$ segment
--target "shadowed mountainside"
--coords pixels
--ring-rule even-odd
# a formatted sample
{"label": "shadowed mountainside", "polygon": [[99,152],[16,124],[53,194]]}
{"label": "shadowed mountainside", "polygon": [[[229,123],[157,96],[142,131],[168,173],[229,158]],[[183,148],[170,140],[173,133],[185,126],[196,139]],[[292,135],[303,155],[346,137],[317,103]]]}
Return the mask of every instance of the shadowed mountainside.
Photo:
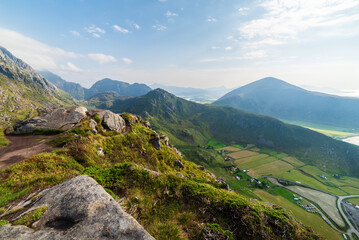
{"label": "shadowed mountainside", "polygon": [[110,108],[113,112],[129,112],[140,115],[145,118],[151,121],[155,128],[173,136],[181,142],[192,145],[205,144],[211,139],[215,139],[226,144],[241,143],[249,143],[287,153],[296,156],[302,160],[316,165],[331,172],[338,172],[355,176],[359,176],[359,147],[336,140],[311,130],[297,126],[284,123],[274,118],[245,112],[231,107],[224,107],[220,106],[199,104],[179,98],[161,89],[157,89],[143,96],[125,100],[115,100]]}
{"label": "shadowed mountainside", "polygon": [[300,121],[318,124],[328,125],[355,130],[359,130],[359,99],[353,98],[342,97],[315,92],[308,91],[296,86],[290,84],[278,79],[269,77],[257,81],[234,90],[228,93],[215,102],[216,105],[229,106],[255,113],[267,115],[286,120],[295,121]]}

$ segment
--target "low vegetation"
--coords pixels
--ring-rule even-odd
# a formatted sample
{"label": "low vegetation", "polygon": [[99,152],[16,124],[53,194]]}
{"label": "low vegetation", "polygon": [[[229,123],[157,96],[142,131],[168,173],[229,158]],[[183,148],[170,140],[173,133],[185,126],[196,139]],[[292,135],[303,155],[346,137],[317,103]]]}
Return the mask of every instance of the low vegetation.
{"label": "low vegetation", "polygon": [[9,142],[4,136],[3,128],[2,130],[0,127],[0,147],[5,146],[9,144]]}
{"label": "low vegetation", "polygon": [[[236,239],[240,238],[253,239],[315,239],[319,238],[309,228],[301,226],[283,209],[258,202],[253,202],[235,192],[224,189],[227,185],[216,182],[211,173],[195,164],[184,160],[171,148],[166,146],[163,140],[161,150],[155,149],[150,140],[154,133],[151,129],[145,128],[139,122],[131,124],[131,131],[126,134],[94,134],[89,131],[89,124],[85,122],[78,128],[61,134],[53,140],[52,144],[64,147],[51,153],[40,154],[0,171],[0,205],[4,210],[14,201],[29,194],[54,185],[80,174],[86,174],[97,180],[110,194],[119,199],[126,211],[136,218],[156,239],[206,239],[210,236],[216,236],[215,239]],[[21,223],[31,225],[32,221],[37,219],[45,209],[37,212],[32,212],[24,216]],[[178,159],[183,163],[184,169],[176,163]],[[100,147],[105,155],[99,153]],[[102,127],[98,125],[98,131]]]}
{"label": "low vegetation", "polygon": [[12,224],[17,225],[21,225],[30,226],[35,222],[40,219],[40,218],[47,209],[47,207],[41,207],[39,208],[38,208],[29,212],[28,212],[18,219],[13,222]]}

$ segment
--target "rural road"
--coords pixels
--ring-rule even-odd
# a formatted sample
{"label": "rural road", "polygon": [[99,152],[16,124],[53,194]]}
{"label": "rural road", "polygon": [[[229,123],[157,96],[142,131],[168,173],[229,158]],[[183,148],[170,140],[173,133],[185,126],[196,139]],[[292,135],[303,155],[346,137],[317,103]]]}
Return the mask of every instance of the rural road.
{"label": "rural road", "polygon": [[346,233],[350,236],[351,239],[353,239],[351,235],[353,233],[355,233],[359,238],[359,231],[358,231],[354,228],[352,224],[349,220],[347,216],[344,212],[341,206],[343,200],[347,198],[359,197],[359,195],[349,195],[345,196],[338,196],[337,205],[337,207],[344,219],[347,223],[349,226],[349,228]]}
{"label": "rural road", "polygon": [[[338,196],[333,194],[327,193],[328,194],[335,196],[338,198],[337,201],[337,207],[340,213],[343,217],[344,221],[348,223],[349,228],[346,233],[347,234],[351,237],[349,238],[354,240],[351,235],[353,233],[357,235],[359,238],[359,231],[355,229],[355,228],[349,220],[343,209],[341,208],[342,202],[345,199],[349,198],[358,197],[359,199],[359,195],[354,195]],[[277,182],[278,178],[271,176],[265,176],[268,180],[272,182],[273,184],[278,185],[283,187],[283,185],[282,185]],[[314,190],[326,193],[326,192],[310,187],[308,188],[313,189],[315,189]],[[332,225],[330,224],[333,228],[338,230],[338,231],[342,232]],[[270,179],[275,179],[275,181],[273,181]]]}

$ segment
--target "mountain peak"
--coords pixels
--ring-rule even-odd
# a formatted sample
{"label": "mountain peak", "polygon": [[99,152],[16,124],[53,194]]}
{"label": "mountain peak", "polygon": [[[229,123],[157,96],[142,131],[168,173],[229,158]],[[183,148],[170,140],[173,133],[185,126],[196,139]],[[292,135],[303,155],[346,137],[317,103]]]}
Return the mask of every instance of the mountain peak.
{"label": "mountain peak", "polygon": [[247,85],[242,87],[242,88],[248,86],[265,87],[287,87],[298,88],[298,89],[300,88],[296,86],[284,81],[277,78],[271,77],[266,77],[251,83]]}

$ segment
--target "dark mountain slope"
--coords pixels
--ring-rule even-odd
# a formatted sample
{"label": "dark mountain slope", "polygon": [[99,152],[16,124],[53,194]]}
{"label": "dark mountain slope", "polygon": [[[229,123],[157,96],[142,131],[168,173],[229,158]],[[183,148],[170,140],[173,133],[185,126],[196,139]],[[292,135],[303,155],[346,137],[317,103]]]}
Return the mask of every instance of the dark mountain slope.
{"label": "dark mountain slope", "polygon": [[160,89],[157,89],[143,96],[125,100],[116,100],[110,110],[117,112],[130,112],[138,114],[148,119],[150,119],[155,128],[190,144],[205,144],[210,139],[215,139],[227,144],[238,143],[250,143],[294,155],[303,160],[314,164],[323,169],[334,172],[339,172],[359,176],[359,147],[335,140],[326,136],[308,129],[292,125],[286,124],[273,118],[249,113],[234,108],[199,104],[179,98]]}
{"label": "dark mountain slope", "polygon": [[5,125],[14,120],[19,119],[23,119],[29,116],[37,115],[41,108],[49,108],[66,105],[75,104],[72,98],[62,91],[58,89],[35,71],[27,64],[14,56],[4,48],[0,47],[0,125]]}
{"label": "dark mountain slope", "polygon": [[95,106],[96,108],[105,109],[111,108],[115,100],[123,100],[128,99],[133,97],[131,96],[127,96],[119,95],[118,93],[114,92],[103,92],[93,96],[89,99],[88,100],[88,105],[91,106]]}
{"label": "dark mountain slope", "polygon": [[78,100],[83,100],[85,95],[85,90],[80,84],[71,82],[67,82],[67,81],[63,79],[59,76],[51,72],[47,71],[39,71],[39,72],[41,75],[52,83],[58,88],[68,93],[73,97]]}
{"label": "dark mountain slope", "polygon": [[234,90],[225,95],[213,104],[235,107],[250,112],[267,115],[286,120],[310,122],[311,123],[322,124],[345,128],[355,129],[359,129],[359,99],[342,97],[309,91],[303,89],[274,78],[265,78]]}
{"label": "dark mountain slope", "polygon": [[90,89],[86,89],[85,94],[85,99],[88,99],[93,96],[99,93],[112,91],[118,93],[119,95],[132,96],[140,96],[145,94],[152,90],[151,89],[151,88],[144,84],[137,84],[139,83],[130,84],[125,82],[114,80],[107,78],[101,80],[96,82]]}
{"label": "dark mountain slope", "polygon": [[102,93],[109,92],[113,92],[123,96],[140,96],[145,94],[152,90],[151,88],[144,84],[135,83],[131,84],[125,82],[114,80],[107,78],[98,81],[89,89],[82,87],[80,84],[66,81],[59,76],[50,72],[46,71],[40,71],[39,73],[52,83],[58,88],[63,90],[68,93],[73,97],[79,100],[87,100],[96,95]]}

